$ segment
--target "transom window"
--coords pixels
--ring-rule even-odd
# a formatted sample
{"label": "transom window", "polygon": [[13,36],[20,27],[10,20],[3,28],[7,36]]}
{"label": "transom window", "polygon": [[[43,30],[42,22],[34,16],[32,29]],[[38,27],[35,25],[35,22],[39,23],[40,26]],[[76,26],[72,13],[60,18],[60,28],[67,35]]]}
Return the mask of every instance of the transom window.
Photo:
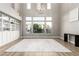
{"label": "transom window", "polygon": [[45,21],[45,18],[43,17],[33,17],[33,21],[36,22],[40,22]]}
{"label": "transom window", "polygon": [[47,3],[47,9],[51,9],[51,3]]}
{"label": "transom window", "polygon": [[26,33],[51,33],[52,29],[52,17],[26,17]]}

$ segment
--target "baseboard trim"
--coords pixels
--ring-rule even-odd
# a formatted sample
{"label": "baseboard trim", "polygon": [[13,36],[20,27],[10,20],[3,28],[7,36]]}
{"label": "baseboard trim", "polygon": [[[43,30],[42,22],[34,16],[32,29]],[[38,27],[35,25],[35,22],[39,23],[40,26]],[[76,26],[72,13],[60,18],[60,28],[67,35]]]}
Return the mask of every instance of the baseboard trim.
{"label": "baseboard trim", "polygon": [[71,41],[70,42],[70,43],[75,44],[75,42]]}
{"label": "baseboard trim", "polygon": [[64,39],[64,38],[60,36],[59,39],[65,40]]}
{"label": "baseboard trim", "polygon": [[55,38],[59,39],[59,36],[21,36],[21,39],[51,39]]}
{"label": "baseboard trim", "polygon": [[[70,43],[75,44],[75,42],[71,41],[69,41]],[[64,37],[60,37],[60,39],[64,40]]]}

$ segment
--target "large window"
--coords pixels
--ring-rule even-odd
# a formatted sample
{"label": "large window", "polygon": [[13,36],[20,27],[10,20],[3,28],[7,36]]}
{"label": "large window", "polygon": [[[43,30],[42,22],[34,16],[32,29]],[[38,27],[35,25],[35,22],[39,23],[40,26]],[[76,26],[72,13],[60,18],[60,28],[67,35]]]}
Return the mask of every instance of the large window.
{"label": "large window", "polygon": [[52,29],[52,17],[26,17],[26,33],[51,33]]}

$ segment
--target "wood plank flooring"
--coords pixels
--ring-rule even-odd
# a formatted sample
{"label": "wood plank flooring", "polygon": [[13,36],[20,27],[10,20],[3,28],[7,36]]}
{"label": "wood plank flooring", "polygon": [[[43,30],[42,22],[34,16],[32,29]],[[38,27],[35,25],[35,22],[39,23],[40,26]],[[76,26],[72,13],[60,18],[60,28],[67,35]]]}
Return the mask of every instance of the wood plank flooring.
{"label": "wood plank flooring", "polygon": [[29,52],[31,51],[25,52],[6,52],[5,50],[16,44],[21,41],[21,39],[17,39],[19,40],[16,40],[4,46],[0,47],[0,56],[79,56],[79,47],[76,47],[72,44],[67,42],[62,41],[64,40],[58,39],[54,39],[57,41],[61,44],[67,48],[73,52],[51,52],[53,51],[49,52],[43,52],[45,51],[38,52],[40,51],[34,52]]}

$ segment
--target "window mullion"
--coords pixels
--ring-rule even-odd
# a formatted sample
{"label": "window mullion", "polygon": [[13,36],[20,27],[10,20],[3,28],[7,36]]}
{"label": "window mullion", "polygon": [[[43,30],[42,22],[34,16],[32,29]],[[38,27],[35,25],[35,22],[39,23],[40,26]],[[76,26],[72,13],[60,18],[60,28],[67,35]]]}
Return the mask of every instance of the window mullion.
{"label": "window mullion", "polygon": [[32,18],[32,34],[33,32],[33,16]]}
{"label": "window mullion", "polygon": [[46,17],[44,17],[45,19],[45,23],[44,25],[45,29],[44,27],[45,34],[46,32]]}

